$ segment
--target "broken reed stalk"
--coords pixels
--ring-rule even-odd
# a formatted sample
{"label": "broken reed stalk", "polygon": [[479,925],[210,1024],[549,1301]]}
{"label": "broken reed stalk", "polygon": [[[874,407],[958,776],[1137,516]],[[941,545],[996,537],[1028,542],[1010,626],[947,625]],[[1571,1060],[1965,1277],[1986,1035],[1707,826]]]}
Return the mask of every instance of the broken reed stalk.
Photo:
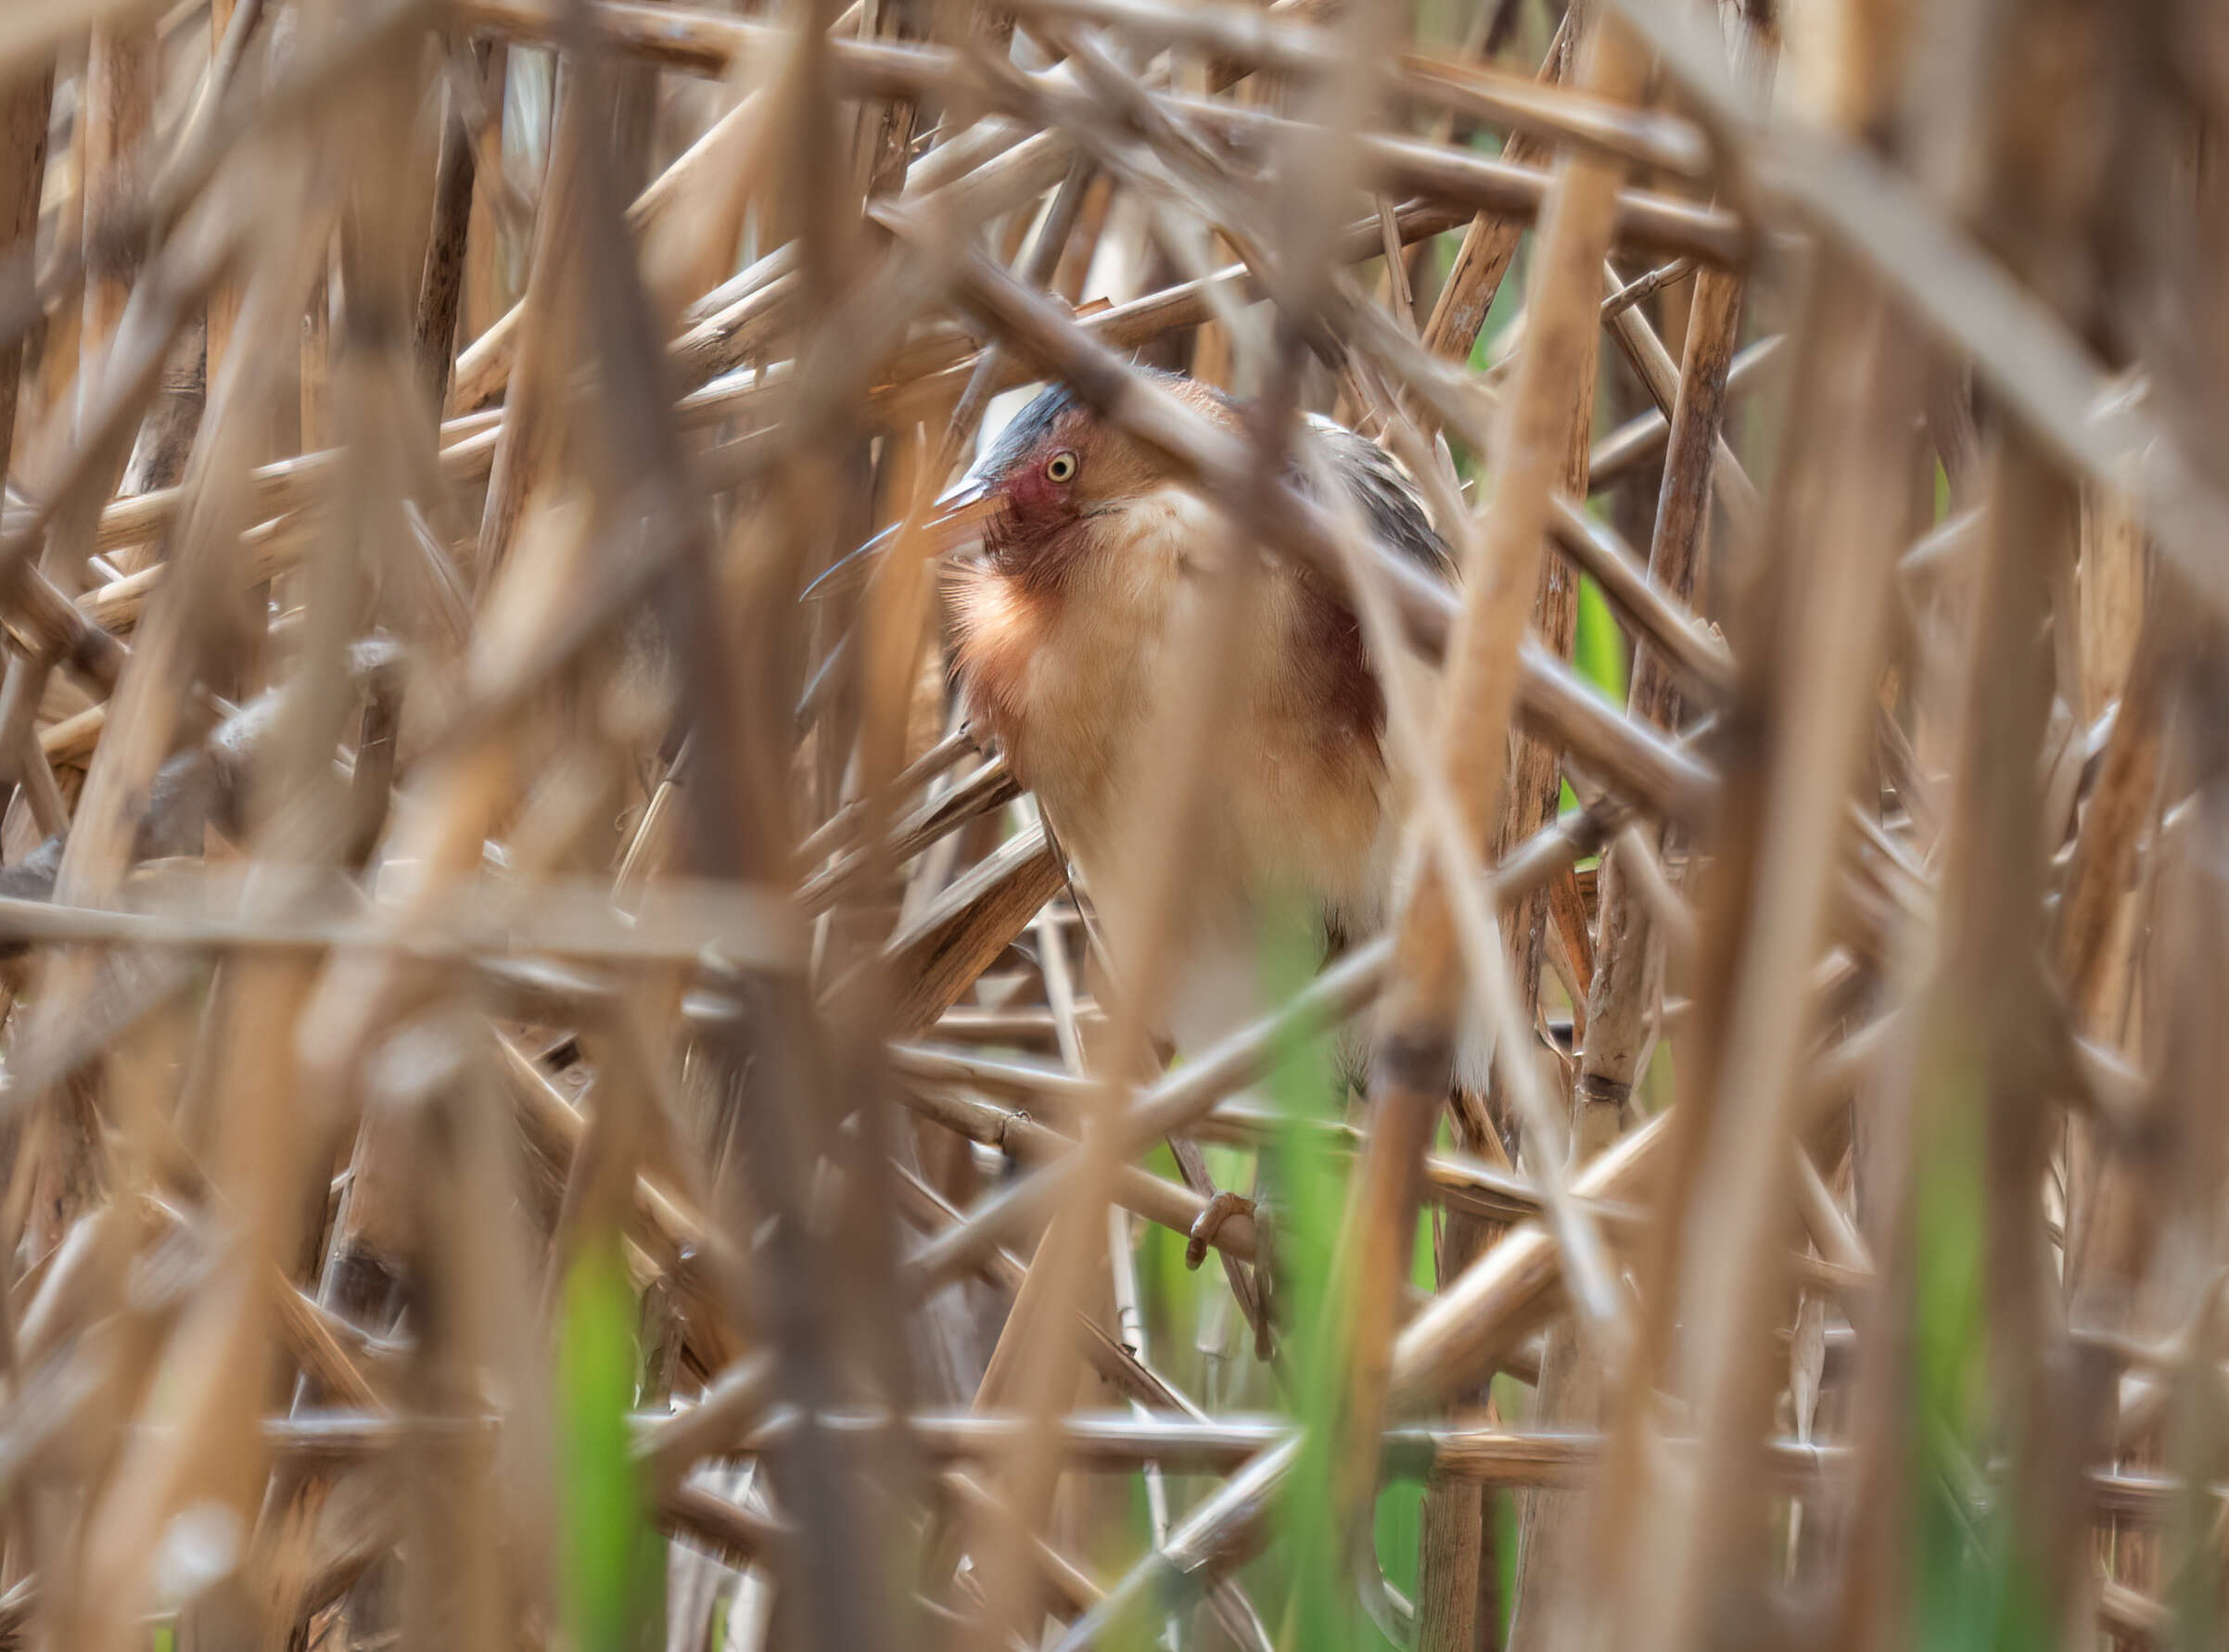
{"label": "broken reed stalk", "polygon": [[[1731,1622],[1798,1622],[1849,1648],[1993,1616],[2040,1641],[2185,1639],[2221,1574],[2210,1531],[2218,1334],[2223,794],[2222,190],[2197,157],[2229,110],[2200,76],[2166,82],[2099,0],[2003,9],[1747,6],[1729,43],[1700,7],[1479,6],[1444,38],[1386,9],[1048,0],[938,19],[827,4],[776,21],[619,0],[383,6],[43,0],[0,13],[0,1629],[59,1643],[622,1640],[656,1616],[642,1556],[664,1569],[671,1652],[954,1641],[1318,1647],[1378,1629],[1433,1649],[1502,1644],[1494,1579],[1515,1568],[1515,1644],[1705,1645]],[[946,680],[934,502],[985,449],[1013,389],[1051,380],[1223,515],[1152,676],[1163,708],[1121,780],[1126,880],[1092,888]],[[1369,659],[1407,886],[1288,1000],[1197,1048],[1162,1046],[1203,822],[1247,795],[1228,718],[1250,615],[1297,588],[1325,604],[1324,648]],[[1324,477],[1304,413],[1359,408],[1469,565],[1443,587]],[[1324,1028],[1374,1062],[1369,1096],[1290,1112],[1294,1042]],[[866,593],[796,598],[812,575],[883,527],[898,547]],[[1331,1382],[1293,1367],[1322,1255],[1340,1296]],[[1205,418],[1140,357],[1254,388],[1240,424]],[[1286,1148],[1318,1156],[1331,1202],[1256,1178]],[[1471,1022],[1494,1044],[1483,1095],[1448,1083]],[[1522,1522],[1482,1518],[1492,1487],[1523,1492]],[[1429,1476],[1420,1522],[1382,1490]],[[1644,411],[1597,438],[1598,395]]]}
{"label": "broken reed stalk", "polygon": [[[1663,990],[1665,939],[1659,936],[1649,905],[1628,885],[1646,880],[1642,858],[1664,838],[1636,824],[1602,857],[1593,967],[1571,1094],[1572,1151],[1575,1164],[1595,1157],[1622,1134],[1639,1068],[1662,1031],[1655,1024]],[[1726,375],[1737,338],[1742,285],[1733,272],[1705,271],[1696,278],[1676,389],[1648,564],[1650,578],[1678,602],[1694,606],[1710,511]],[[1517,1644],[1545,1646],[1579,1631],[1586,1565],[1584,1506],[1573,1500],[1535,1497],[1526,1500],[1522,1558],[1513,1612]],[[1539,1415],[1560,1425],[1587,1426],[1597,1422],[1608,1373],[1567,1331],[1550,1332],[1538,1392]],[[1627,715],[1669,727],[1678,722],[1679,693],[1663,652],[1649,637],[1636,638]]]}
{"label": "broken reed stalk", "polygon": [[[1451,641],[1441,757],[1466,836],[1482,840],[1501,801],[1518,645],[1535,601],[1549,496],[1567,481],[1573,451],[1585,454],[1597,319],[1585,285],[1571,286],[1572,272],[1591,270],[1606,248],[1619,170],[1597,158],[1563,161],[1543,225],[1539,264],[1543,293],[1530,308],[1527,348],[1493,449],[1499,467],[1490,514],[1466,536],[1468,601]],[[1415,1222],[1417,1167],[1454,1076],[1462,1001],[1442,870],[1420,868],[1399,918],[1370,1089],[1374,1128],[1344,1247],[1353,1367],[1333,1467],[1334,1519],[1352,1543],[1370,1500],[1369,1444],[1382,1426],[1396,1288]],[[1589,1219],[1560,1226],[1573,1272],[1574,1304],[1606,1352],[1618,1312]],[[1641,67],[1619,26],[1593,30],[1578,44],[1581,87],[1615,102],[1630,101]],[[1489,1029],[1504,1052],[1517,1050],[1523,1033],[1510,1017]],[[1535,1152],[1561,1154],[1553,1137],[1529,1141]],[[1504,1055],[1507,1061],[1530,1062],[1531,1050]],[[1560,1186],[1559,1163],[1547,1166],[1551,1187]],[[1526,1116],[1528,1139],[1542,1121]]]}

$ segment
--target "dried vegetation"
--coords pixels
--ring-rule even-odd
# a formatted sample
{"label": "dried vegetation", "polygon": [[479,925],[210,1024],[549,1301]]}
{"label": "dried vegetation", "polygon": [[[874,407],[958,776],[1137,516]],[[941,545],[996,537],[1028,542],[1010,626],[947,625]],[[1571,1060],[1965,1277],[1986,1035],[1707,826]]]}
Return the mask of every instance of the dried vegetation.
{"label": "dried vegetation", "polygon": [[[2202,1645],[2223,1622],[2229,1079],[2228,32],[2207,0],[11,0],[0,8],[0,1634],[45,1647],[1203,1648]],[[1231,510],[1247,543],[1344,580],[1374,646],[1445,662],[1432,707],[1394,707],[1420,765],[1398,921],[1333,961],[1266,934],[1262,1022],[1171,1064],[1147,1056],[1153,983],[1111,981],[1054,836],[950,697],[922,558],[898,555],[863,591],[800,604],[807,584],[881,528],[902,547],[1016,388],[1060,378]],[[1442,591],[1275,479],[1273,422],[1242,439],[1187,415],[1138,361],[1342,417],[1409,465],[1469,572]],[[1212,670],[1177,669],[1162,698],[1166,765],[1136,786],[1137,923],[1154,934],[1186,895],[1183,826],[1219,787]],[[1327,1030],[1357,1016],[1412,1053],[1477,1003],[1502,1029],[1495,1088],[1454,1097],[1412,1060],[1334,1091]]]}

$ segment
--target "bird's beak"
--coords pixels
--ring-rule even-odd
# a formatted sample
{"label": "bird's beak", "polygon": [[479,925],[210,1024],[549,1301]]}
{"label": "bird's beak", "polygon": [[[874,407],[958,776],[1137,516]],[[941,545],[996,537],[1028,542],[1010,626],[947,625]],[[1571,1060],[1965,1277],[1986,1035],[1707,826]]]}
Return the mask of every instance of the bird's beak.
{"label": "bird's beak", "polygon": [[[914,529],[924,537],[923,555],[934,561],[951,554],[979,540],[984,524],[998,510],[998,497],[985,479],[970,476],[942,495]],[[885,553],[910,527],[903,521],[881,531],[827,569],[804,591],[800,600],[812,601],[852,592],[863,587]]]}

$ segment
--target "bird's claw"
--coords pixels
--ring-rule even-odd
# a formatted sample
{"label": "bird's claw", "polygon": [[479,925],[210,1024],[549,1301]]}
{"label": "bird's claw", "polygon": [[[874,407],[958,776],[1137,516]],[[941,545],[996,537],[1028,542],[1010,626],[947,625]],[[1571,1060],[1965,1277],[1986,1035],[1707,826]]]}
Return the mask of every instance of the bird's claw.
{"label": "bird's claw", "polygon": [[1188,1269],[1198,1270],[1224,1225],[1234,1216],[1242,1215],[1251,1219],[1257,1214],[1255,1201],[1229,1189],[1214,1193],[1189,1230],[1185,1260]]}

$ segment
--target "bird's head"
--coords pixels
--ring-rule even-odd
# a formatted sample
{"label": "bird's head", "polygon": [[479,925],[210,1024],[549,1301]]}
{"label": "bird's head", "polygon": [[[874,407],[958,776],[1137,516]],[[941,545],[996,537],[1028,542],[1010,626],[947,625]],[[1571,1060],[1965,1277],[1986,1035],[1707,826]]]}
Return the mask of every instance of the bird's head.
{"label": "bird's head", "polygon": [[[977,469],[976,481],[988,510],[983,531],[985,551],[998,572],[1025,588],[1049,589],[1061,583],[1083,557],[1117,549],[1124,537],[1116,528],[1125,513],[1176,483],[1176,470],[1164,457],[1131,438],[1062,386],[1041,392],[1011,422]],[[1206,387],[1172,377],[1169,382],[1195,393],[1187,400],[1215,396]]]}
{"label": "bird's head", "polygon": [[[1022,591],[1051,595],[1083,558],[1094,552],[1117,553],[1125,540],[1120,517],[1136,506],[1169,493],[1178,473],[1165,458],[1130,438],[1062,386],[1042,391],[1015,416],[966,477],[945,493],[915,528],[931,555],[940,559],[981,545],[990,571]],[[858,589],[901,531],[894,527],[878,534],[822,574],[803,594],[815,599]],[[1230,403],[1219,391],[1177,375],[1154,375],[1211,418],[1236,422]]]}

